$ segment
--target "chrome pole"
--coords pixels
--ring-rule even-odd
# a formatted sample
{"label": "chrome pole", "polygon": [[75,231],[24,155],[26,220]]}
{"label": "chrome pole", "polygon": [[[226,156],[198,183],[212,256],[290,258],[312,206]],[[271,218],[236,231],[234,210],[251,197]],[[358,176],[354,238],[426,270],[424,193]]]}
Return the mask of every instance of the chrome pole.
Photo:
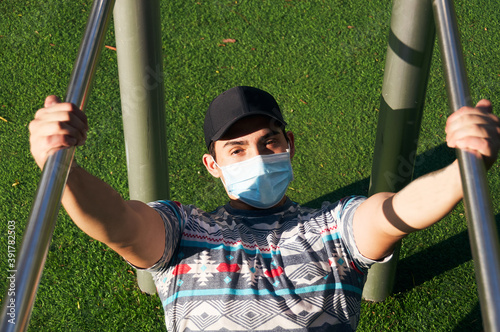
{"label": "chrome pole", "polygon": [[[487,181],[485,168],[480,154],[475,151],[456,149],[459,162],[464,193],[464,200],[476,277],[483,321],[483,326],[486,331],[500,331],[500,247]],[[451,111],[455,111],[464,106],[472,106],[459,36],[454,8],[452,2],[448,0],[434,0],[433,4],[435,20],[440,44]]]}
{"label": "chrome pole", "polygon": [[[1,332],[23,331],[27,329],[37,290],[53,233],[63,191],[69,172],[75,148],[61,150],[49,157],[45,164],[36,193],[20,250],[16,262],[15,268],[9,271],[10,284],[3,301]],[[65,101],[76,105],[83,110],[87,102],[98,59],[114,4],[114,0],[96,0],[93,4],[71,77],[68,86]]]}

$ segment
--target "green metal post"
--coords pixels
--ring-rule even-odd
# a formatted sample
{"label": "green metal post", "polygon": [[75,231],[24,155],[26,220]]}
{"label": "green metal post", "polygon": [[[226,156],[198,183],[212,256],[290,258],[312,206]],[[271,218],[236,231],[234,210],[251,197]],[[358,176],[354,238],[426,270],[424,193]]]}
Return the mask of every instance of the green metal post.
{"label": "green metal post", "polygon": [[[161,39],[160,0],[117,0],[114,10],[114,17],[122,110],[127,160],[130,199],[148,202],[169,197],[168,179],[165,111]],[[142,291],[152,294],[156,292],[154,284],[149,273],[138,271],[138,282]]]}
{"label": "green metal post", "polygon": [[[430,0],[395,0],[393,6],[381,100],[370,186],[369,195],[381,192],[397,192],[409,183],[412,179],[418,139],[431,59],[435,36],[432,5]],[[375,264],[369,271],[363,294],[364,299],[372,301],[383,301],[390,293],[394,284],[395,272],[399,254],[399,245],[389,262]]]}

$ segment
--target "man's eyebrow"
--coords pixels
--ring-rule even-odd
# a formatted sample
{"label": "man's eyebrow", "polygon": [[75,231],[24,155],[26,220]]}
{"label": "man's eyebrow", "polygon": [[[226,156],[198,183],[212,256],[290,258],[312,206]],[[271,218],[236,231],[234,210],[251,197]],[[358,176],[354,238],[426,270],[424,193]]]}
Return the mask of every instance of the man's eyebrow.
{"label": "man's eyebrow", "polygon": [[[227,141],[223,146],[222,148],[225,148],[229,146],[248,145],[248,141],[246,140],[241,140],[235,139],[233,140]],[[269,132],[261,137],[260,140],[264,140],[281,133],[278,131],[271,130],[271,132]]]}
{"label": "man's eyebrow", "polygon": [[266,134],[259,139],[264,140],[265,140],[273,136],[280,134],[280,132],[279,131],[275,131],[271,129],[271,132],[270,132]]}
{"label": "man's eyebrow", "polygon": [[249,144],[247,140],[230,140],[224,144],[223,148],[226,148],[228,146],[233,146]]}
{"label": "man's eyebrow", "polygon": [[263,136],[261,137],[264,139],[268,138],[272,136],[278,135],[281,132],[274,130],[271,129],[271,132],[266,134]]}

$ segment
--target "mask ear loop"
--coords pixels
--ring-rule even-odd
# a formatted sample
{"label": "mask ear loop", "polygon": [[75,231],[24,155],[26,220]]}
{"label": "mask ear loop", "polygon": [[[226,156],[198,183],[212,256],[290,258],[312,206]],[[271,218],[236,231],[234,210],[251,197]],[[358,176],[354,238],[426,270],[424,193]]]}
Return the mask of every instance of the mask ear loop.
{"label": "mask ear loop", "polygon": [[[222,171],[222,167],[216,162],[214,157],[212,156],[211,156],[215,165]],[[225,188],[227,188],[227,187],[224,180],[222,176],[220,178]]]}
{"label": "mask ear loop", "polygon": [[215,165],[219,168],[222,169],[218,164],[213,156],[211,156]]}

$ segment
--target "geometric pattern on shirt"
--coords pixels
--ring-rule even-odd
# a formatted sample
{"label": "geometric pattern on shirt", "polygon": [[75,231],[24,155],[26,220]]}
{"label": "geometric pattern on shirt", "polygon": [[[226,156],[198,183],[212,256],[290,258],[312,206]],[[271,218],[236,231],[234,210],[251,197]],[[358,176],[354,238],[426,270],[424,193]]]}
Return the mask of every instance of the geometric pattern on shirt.
{"label": "geometric pattern on shirt", "polygon": [[[163,258],[151,271],[165,310],[165,320],[169,331],[213,331],[217,330],[238,331],[256,330],[261,331],[281,330],[298,331],[305,327],[323,330],[330,327],[350,329],[355,328],[358,318],[364,269],[372,263],[359,256],[352,257],[352,236],[344,237],[345,220],[352,218],[354,208],[360,204],[360,198],[351,198],[326,206],[319,210],[301,207],[291,203],[282,212],[264,217],[249,217],[233,215],[222,207],[210,214],[190,206],[177,205],[180,211],[171,211],[173,207],[165,208],[163,204],[153,203],[153,207],[160,210],[164,223],[172,223],[171,229],[175,228],[176,216],[183,215],[181,242],[176,244],[176,252],[167,247]],[[362,263],[359,274],[356,265]]]}
{"label": "geometric pattern on shirt", "polygon": [[[311,327],[312,323],[322,316],[321,321],[325,321],[342,323],[347,321],[345,317],[339,317],[337,312],[323,312],[322,296],[304,299],[281,299],[277,298],[264,300],[240,300],[224,301],[220,300],[192,301],[185,305],[178,306],[178,310],[166,312],[168,316],[175,321],[185,323],[180,326],[176,326],[175,331],[191,330],[208,331],[217,330],[221,326],[230,331],[239,331],[258,330],[264,326],[265,330],[272,330],[276,329],[291,330]],[[336,297],[332,294],[330,298]],[[342,297],[337,294],[337,298]]]}
{"label": "geometric pattern on shirt", "polygon": [[323,268],[322,264],[328,266],[328,264],[325,264],[313,262],[308,262],[304,264],[299,264],[285,267],[286,274],[291,281],[299,286],[315,284],[319,280],[328,276],[328,272]]}

